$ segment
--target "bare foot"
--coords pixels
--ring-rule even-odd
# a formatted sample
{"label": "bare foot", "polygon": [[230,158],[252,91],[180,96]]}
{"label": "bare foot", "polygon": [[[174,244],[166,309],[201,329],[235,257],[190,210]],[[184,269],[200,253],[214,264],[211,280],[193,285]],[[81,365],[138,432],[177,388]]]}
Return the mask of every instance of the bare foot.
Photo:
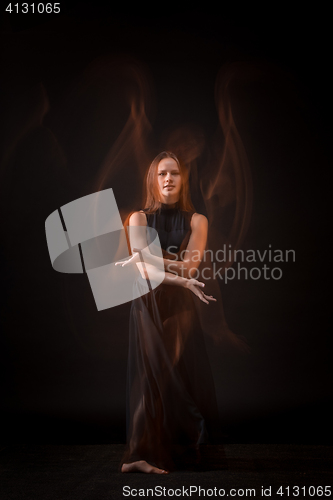
{"label": "bare foot", "polygon": [[134,472],[138,472],[158,474],[168,474],[169,472],[165,470],[155,467],[143,460],[139,461],[138,461],[131,463],[127,463],[129,464],[124,463],[121,468],[121,472],[124,473]]}

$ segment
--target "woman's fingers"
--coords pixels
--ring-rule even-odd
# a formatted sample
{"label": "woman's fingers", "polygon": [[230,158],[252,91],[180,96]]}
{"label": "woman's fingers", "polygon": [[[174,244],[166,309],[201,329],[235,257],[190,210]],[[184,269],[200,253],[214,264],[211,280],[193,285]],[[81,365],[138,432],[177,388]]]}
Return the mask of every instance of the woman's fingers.
{"label": "woman's fingers", "polygon": [[209,303],[204,297],[204,295],[198,294],[199,297],[201,301],[202,301],[207,304],[209,304]]}
{"label": "woman's fingers", "polygon": [[205,286],[205,284],[193,278],[190,278],[190,281],[192,285],[200,287],[200,288]]}
{"label": "woman's fingers", "polygon": [[123,267],[133,261],[136,262],[134,261],[138,260],[138,253],[134,253],[130,259],[123,261],[119,261],[114,264],[117,265],[121,265]]}
{"label": "woman's fingers", "polygon": [[217,299],[212,296],[213,295],[209,296],[208,296],[204,294],[205,298],[210,301],[217,301]]}
{"label": "woman's fingers", "polygon": [[116,266],[119,265],[123,266],[122,267],[128,263],[130,261],[119,261],[115,263]]}
{"label": "woman's fingers", "polygon": [[209,304],[208,300],[209,301],[216,301],[216,300],[212,295],[210,296],[206,295],[202,290],[197,288],[198,293],[196,293],[200,299],[201,300],[207,304]]}
{"label": "woman's fingers", "polygon": [[209,303],[205,297],[205,294],[199,289],[195,287],[195,293],[199,298],[202,301],[207,304],[209,304]]}
{"label": "woman's fingers", "polygon": [[199,297],[200,300],[209,305],[209,301],[213,301],[216,302],[216,299],[211,295],[209,296],[204,293],[203,289],[205,285],[205,283],[203,283],[193,278],[190,278],[190,281],[189,286],[192,292]]}

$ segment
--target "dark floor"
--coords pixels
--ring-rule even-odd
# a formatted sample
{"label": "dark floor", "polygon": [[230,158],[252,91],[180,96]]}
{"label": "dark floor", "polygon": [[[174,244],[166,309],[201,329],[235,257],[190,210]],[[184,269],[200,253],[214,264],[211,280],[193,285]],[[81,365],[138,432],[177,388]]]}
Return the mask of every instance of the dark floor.
{"label": "dark floor", "polygon": [[[332,495],[333,447],[321,445],[277,444],[229,444],[208,447],[206,459],[206,466],[204,471],[187,470],[174,472],[166,476],[135,474],[121,474],[118,469],[124,445],[15,445],[1,446],[0,499],[49,500],[97,500],[134,498],[165,498],[175,497],[182,498],[221,498],[222,495],[237,498],[247,497],[294,498],[326,498]],[[154,496],[148,488],[153,489],[158,486]]]}

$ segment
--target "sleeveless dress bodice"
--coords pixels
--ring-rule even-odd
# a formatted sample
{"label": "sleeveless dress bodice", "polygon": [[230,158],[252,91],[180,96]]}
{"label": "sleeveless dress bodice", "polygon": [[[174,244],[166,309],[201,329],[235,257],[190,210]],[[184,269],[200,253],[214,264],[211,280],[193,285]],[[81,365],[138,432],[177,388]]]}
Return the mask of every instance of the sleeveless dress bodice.
{"label": "sleeveless dress bodice", "polygon": [[194,212],[189,212],[183,211],[178,208],[178,204],[168,205],[162,204],[161,208],[156,212],[151,214],[146,214],[147,221],[147,225],[155,229],[158,233],[162,250],[165,252],[178,255],[187,246],[191,231],[191,218]]}

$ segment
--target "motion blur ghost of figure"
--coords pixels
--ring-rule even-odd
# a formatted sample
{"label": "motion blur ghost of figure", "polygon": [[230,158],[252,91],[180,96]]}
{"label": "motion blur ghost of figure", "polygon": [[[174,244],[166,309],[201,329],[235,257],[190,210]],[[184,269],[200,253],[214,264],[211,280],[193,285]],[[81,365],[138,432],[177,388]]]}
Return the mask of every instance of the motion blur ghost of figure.
{"label": "motion blur ghost of figure", "polygon": [[[197,253],[202,256],[207,242],[208,222],[206,217],[195,212],[190,197],[187,171],[174,154],[166,151],[159,154],[152,162],[146,174],[146,201],[144,209],[131,214],[128,223],[130,231],[135,227],[154,227],[158,233],[163,253],[164,278],[161,284],[149,292],[132,301],[130,316],[130,329],[127,392],[127,448],[122,461],[121,472],[137,471],[163,474],[182,466],[186,460],[200,460],[200,444],[207,443],[214,432],[218,417],[214,384],[200,324],[194,301],[202,301],[207,307],[217,299],[205,293],[205,283],[190,277],[200,264]],[[146,279],[145,268],[149,267],[150,275],[157,271],[162,259],[149,252],[145,232],[129,231],[132,258],[115,265],[136,265],[141,273],[136,285],[140,288],[140,279]],[[140,252],[144,252],[144,267],[141,261]]]}

